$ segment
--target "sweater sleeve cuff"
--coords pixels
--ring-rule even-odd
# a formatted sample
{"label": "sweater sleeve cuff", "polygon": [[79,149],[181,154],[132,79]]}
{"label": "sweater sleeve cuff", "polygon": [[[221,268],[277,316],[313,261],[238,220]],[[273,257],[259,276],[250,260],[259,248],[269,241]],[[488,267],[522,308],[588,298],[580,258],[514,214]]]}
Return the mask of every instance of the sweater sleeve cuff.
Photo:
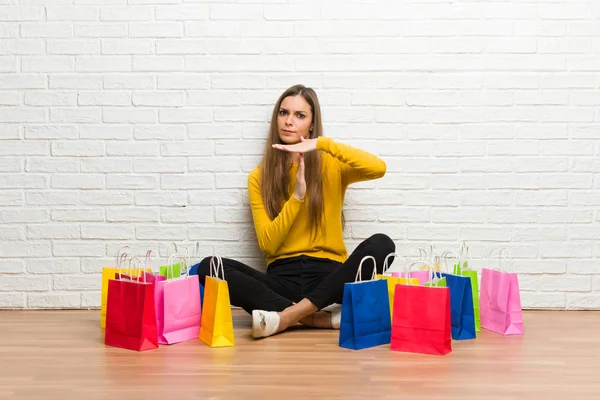
{"label": "sweater sleeve cuff", "polygon": [[322,136],[318,137],[317,142],[316,149],[324,151],[329,152],[330,147],[332,139],[325,137]]}
{"label": "sweater sleeve cuff", "polygon": [[299,200],[293,195],[290,198],[290,200],[291,204],[297,208],[299,208],[302,203],[304,203],[305,199]]}

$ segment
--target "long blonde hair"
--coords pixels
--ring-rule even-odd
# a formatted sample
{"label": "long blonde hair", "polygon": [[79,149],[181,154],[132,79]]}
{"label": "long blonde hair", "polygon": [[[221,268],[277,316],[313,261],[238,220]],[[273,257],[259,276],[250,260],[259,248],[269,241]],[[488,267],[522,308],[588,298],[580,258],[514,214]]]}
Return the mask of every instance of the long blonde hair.
{"label": "long blonde hair", "polygon": [[[323,130],[320,105],[315,91],[302,85],[296,85],[287,89],[279,98],[274,107],[271,119],[268,136],[261,164],[261,192],[264,205],[269,217],[273,220],[280,213],[284,203],[289,199],[289,177],[288,164],[290,155],[284,151],[273,149],[272,144],[283,144],[279,136],[277,121],[281,104],[286,97],[300,95],[311,106],[312,116],[312,128],[309,132],[309,138],[314,139],[322,136]],[[322,160],[320,151],[313,151],[304,154],[305,160],[305,178],[307,186],[307,192],[306,196],[308,203],[310,227],[314,236],[322,225],[323,209]]]}

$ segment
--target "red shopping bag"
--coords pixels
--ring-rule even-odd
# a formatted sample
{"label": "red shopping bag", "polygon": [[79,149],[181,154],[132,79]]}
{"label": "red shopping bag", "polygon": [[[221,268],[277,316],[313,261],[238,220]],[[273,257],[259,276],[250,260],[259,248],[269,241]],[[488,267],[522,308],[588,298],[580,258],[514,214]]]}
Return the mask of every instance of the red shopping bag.
{"label": "red shopping bag", "polygon": [[[121,267],[121,263],[138,255],[137,250],[133,247],[125,245],[118,250],[116,256],[115,264],[112,266],[103,267],[102,270],[101,302],[100,319],[100,327],[105,329],[106,317],[106,307],[108,288],[108,281],[113,278]],[[121,253],[122,249],[124,253]]]}
{"label": "red shopping bag", "polygon": [[391,350],[398,351],[438,355],[444,355],[452,351],[451,340],[450,307],[450,295],[447,287],[407,285],[397,284],[395,289],[391,339]]}
{"label": "red shopping bag", "polygon": [[148,282],[145,278],[129,280],[124,279],[119,272],[117,279],[109,279],[108,286],[105,339],[106,345],[139,351],[154,349],[158,348],[158,342],[154,298],[154,283]]}

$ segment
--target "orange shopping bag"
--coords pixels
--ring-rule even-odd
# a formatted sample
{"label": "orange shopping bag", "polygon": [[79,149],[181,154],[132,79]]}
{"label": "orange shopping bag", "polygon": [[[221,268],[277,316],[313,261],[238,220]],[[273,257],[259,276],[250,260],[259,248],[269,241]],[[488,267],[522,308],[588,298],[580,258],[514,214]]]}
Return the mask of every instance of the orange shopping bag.
{"label": "orange shopping bag", "polygon": [[[229,291],[227,282],[224,277],[224,269],[221,257],[216,256],[211,258],[210,265],[210,276],[205,277],[205,284],[204,297],[201,315],[199,338],[204,342],[211,347],[221,347],[234,346],[235,342],[234,335]],[[215,267],[214,261],[216,257],[218,263]],[[219,278],[219,269],[220,269],[222,278]]]}

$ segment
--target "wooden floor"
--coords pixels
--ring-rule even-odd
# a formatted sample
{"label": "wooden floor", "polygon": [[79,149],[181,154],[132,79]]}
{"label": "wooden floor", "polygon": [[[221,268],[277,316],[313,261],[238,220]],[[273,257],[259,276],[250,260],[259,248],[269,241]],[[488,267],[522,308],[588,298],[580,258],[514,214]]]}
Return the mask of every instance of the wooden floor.
{"label": "wooden floor", "polygon": [[255,341],[250,338],[250,318],[240,310],[234,313],[237,347],[213,349],[196,340],[141,353],[108,347],[103,344],[103,332],[98,326],[99,311],[0,311],[0,399],[159,399],[163,400],[196,399],[367,399],[368,394],[379,399],[544,399],[600,399],[600,312],[549,311],[525,312],[526,336],[506,337],[485,331],[475,340],[453,342],[453,352],[443,357],[391,352],[388,345],[354,352],[337,346],[338,331],[297,329],[271,338]]}

